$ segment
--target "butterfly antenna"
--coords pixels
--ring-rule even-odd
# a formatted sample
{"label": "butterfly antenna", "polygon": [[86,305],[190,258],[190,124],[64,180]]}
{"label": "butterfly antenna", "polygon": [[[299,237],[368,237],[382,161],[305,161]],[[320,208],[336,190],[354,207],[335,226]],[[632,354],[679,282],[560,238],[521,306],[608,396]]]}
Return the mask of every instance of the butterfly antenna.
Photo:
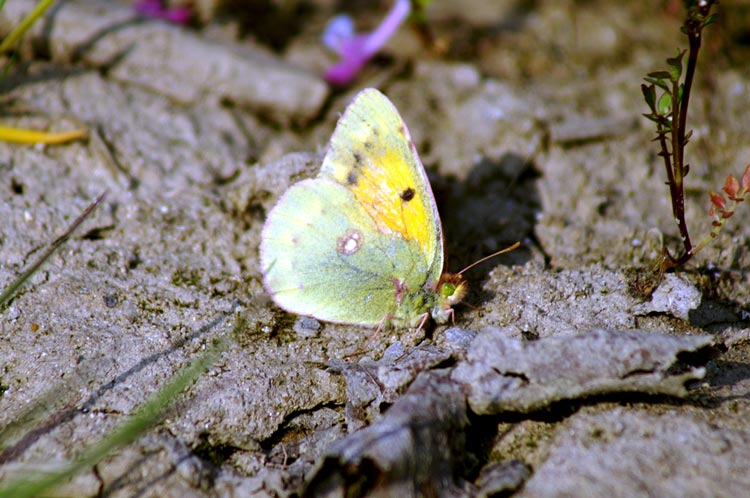
{"label": "butterfly antenna", "polygon": [[461,275],[465,272],[474,267],[488,260],[500,255],[514,250],[520,246],[520,242],[516,242],[510,246],[503,249],[480,259],[471,264],[460,271],[455,274],[457,275]]}

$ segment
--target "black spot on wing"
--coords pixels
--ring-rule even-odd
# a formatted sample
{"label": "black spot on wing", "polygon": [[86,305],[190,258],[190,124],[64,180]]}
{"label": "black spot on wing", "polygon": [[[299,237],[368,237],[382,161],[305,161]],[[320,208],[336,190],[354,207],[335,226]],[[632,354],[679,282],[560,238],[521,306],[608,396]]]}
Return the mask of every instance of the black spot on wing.
{"label": "black spot on wing", "polygon": [[349,172],[347,176],[346,181],[348,185],[353,186],[358,183],[360,174],[359,170],[365,165],[365,160],[362,154],[356,152],[352,152],[353,168]]}
{"label": "black spot on wing", "polygon": [[399,195],[403,202],[408,202],[415,198],[415,191],[413,188],[409,187],[405,189],[399,194]]}
{"label": "black spot on wing", "polygon": [[358,176],[355,170],[351,170],[348,175],[347,177],[347,181],[348,185],[353,186],[357,184],[358,180]]}

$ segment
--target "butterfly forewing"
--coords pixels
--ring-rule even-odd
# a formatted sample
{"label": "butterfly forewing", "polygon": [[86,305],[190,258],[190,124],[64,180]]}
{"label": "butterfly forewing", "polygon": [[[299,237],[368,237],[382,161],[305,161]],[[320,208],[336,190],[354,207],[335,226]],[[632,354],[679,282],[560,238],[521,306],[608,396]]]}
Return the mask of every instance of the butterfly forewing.
{"label": "butterfly forewing", "polygon": [[353,192],[354,196],[370,215],[381,232],[398,234],[408,240],[415,240],[435,279],[439,278],[443,264],[442,235],[438,213],[427,177],[405,124],[394,105],[381,93],[374,89],[366,89],[359,93],[340,119],[332,137],[319,176],[332,178]]}

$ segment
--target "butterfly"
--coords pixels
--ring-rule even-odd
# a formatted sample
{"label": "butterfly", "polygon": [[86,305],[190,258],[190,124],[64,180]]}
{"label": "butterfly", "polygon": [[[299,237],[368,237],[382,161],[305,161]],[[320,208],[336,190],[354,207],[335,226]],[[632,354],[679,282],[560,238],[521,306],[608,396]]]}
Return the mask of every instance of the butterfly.
{"label": "butterfly", "polygon": [[260,259],[265,287],[277,305],[290,312],[330,322],[369,326],[422,327],[430,316],[438,323],[446,323],[453,313],[452,307],[464,297],[468,289],[460,274],[443,273],[444,255],[442,228],[435,200],[425,171],[405,123],[390,100],[376,89],[368,88],[357,94],[338,121],[318,175],[291,186],[269,213],[261,234]]}

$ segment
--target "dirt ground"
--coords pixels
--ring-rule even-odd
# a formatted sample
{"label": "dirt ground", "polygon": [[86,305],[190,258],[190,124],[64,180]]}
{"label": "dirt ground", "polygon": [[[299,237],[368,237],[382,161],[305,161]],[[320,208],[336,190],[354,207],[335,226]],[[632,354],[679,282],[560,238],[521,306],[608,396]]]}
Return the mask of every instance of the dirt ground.
{"label": "dirt ground", "polygon": [[[2,125],[50,130],[89,129],[89,140],[54,146],[24,146],[0,142],[0,287],[10,284],[101,192],[109,191],[101,207],[0,313],[0,483],[72,462],[130,418],[145,401],[219,338],[231,339],[217,361],[175,401],[175,407],[144,435],[53,489],[53,496],[666,496],[742,496],[750,485],[750,293],[749,206],[741,206],[717,239],[646,298],[632,291],[666,245],[676,251],[680,246],[659,152],[640,87],[643,77],[688,44],[681,32],[682,2],[435,0],[425,13],[432,38],[405,24],[350,86],[332,89],[321,75],[335,60],[319,39],[327,21],[340,12],[336,1],[199,3],[200,21],[187,27],[139,17],[128,3],[89,0],[60,3],[26,36],[13,67],[2,80]],[[468,271],[470,294],[456,309],[456,325],[379,333],[356,326],[327,324],[281,311],[263,288],[257,249],[266,215],[291,184],[316,174],[337,119],[359,89],[376,86],[400,109],[427,169],[443,222],[448,272],[519,240],[523,247]],[[708,192],[722,188],[726,174],[741,175],[750,160],[750,4],[726,0],[719,5],[717,22],[706,29],[690,111],[686,208],[691,235],[698,240],[710,231]],[[391,2],[341,2],[362,29],[373,29]],[[35,0],[10,0],[0,11],[0,37],[34,7]]]}

